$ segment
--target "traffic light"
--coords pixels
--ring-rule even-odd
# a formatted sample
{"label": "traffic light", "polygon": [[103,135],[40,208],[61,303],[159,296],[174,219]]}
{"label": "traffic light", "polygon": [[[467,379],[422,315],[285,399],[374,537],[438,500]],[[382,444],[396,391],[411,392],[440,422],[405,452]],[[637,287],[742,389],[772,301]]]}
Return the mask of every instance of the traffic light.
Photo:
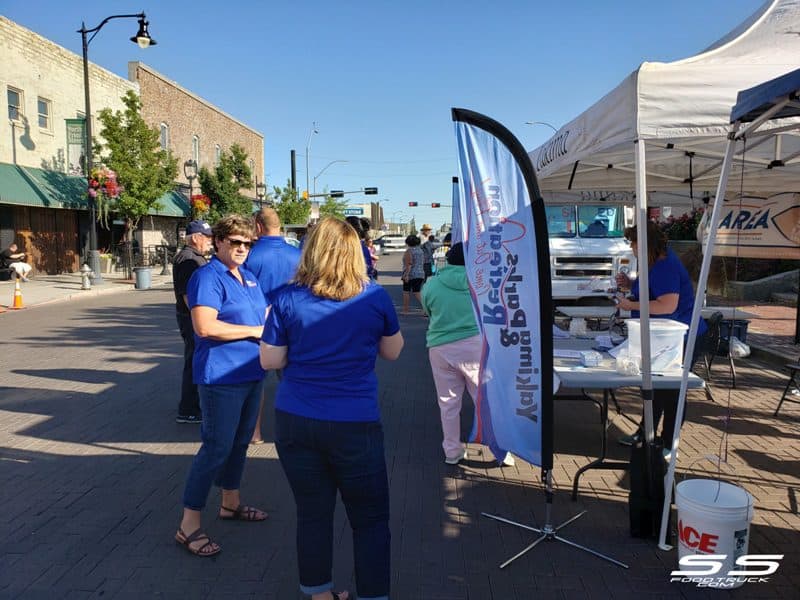
{"label": "traffic light", "polygon": [[331,190],[329,195],[333,198],[340,198],[344,196],[344,191],[340,190]]}
{"label": "traffic light", "polygon": [[433,208],[438,208],[442,205],[439,203],[432,203],[431,206]]}
{"label": "traffic light", "polygon": [[418,202],[410,201],[409,203],[408,201],[408,206],[411,207],[416,207],[418,206]]}
{"label": "traffic light", "polygon": [[377,195],[378,193],[378,188],[376,187],[368,187],[364,188],[364,194],[367,195]]}
{"label": "traffic light", "polygon": [[302,193],[302,196],[303,200],[307,200],[309,196],[308,190],[304,190]]}

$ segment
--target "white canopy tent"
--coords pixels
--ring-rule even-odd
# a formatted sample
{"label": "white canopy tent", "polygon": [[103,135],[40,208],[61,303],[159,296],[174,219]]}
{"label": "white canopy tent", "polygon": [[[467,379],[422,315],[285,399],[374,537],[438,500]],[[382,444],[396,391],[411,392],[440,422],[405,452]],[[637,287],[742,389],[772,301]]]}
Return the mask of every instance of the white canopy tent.
{"label": "white canopy tent", "polygon": [[[770,0],[740,26],[696,56],[668,63],[645,62],[613,90],[583,113],[565,125],[544,144],[530,153],[543,193],[570,190],[602,191],[617,190],[634,191],[636,183],[636,141],[644,141],[647,191],[679,191],[685,198],[690,194],[698,199],[705,191],[713,194],[724,154],[730,111],[738,92],[800,67],[800,0]],[[752,141],[745,150],[746,181],[750,192],[763,193],[792,190],[798,187],[797,172],[771,172],[770,166],[800,157],[800,138],[794,130],[784,135]],[[732,170],[732,178],[740,175],[741,163],[738,159]],[[785,123],[777,122],[769,126],[776,129]],[[741,159],[742,147],[737,152]]]}
{"label": "white canopy tent", "polygon": [[[697,56],[669,63],[644,63],[597,103],[558,130],[548,142],[529,153],[543,193],[570,191],[608,192],[616,190],[636,192],[637,223],[645,223],[650,192],[667,191],[694,197],[711,193],[719,178],[728,140],[730,111],[738,92],[800,67],[800,0],[771,0],[737,28]],[[795,116],[788,120],[768,123],[774,134],[743,145],[728,145],[727,176],[747,183],[741,192],[756,194],[800,189],[797,160],[800,155],[800,140],[794,127]],[[648,442],[653,441],[652,382],[650,363],[649,306],[645,301],[641,311],[642,397],[644,401],[645,436]],[[646,227],[640,227],[637,262],[647,264]],[[639,269],[639,283],[642,290],[649,289],[647,269]],[[680,397],[685,399],[689,365],[685,365]],[[692,332],[697,330],[700,305],[696,303]],[[691,357],[695,339],[690,332],[686,354]],[[660,545],[664,547],[664,520]]]}
{"label": "white canopy tent", "polygon": [[[786,127],[769,129],[772,122],[800,116],[800,68],[754,87],[740,92],[730,114],[730,133],[719,178],[717,196],[725,197],[736,148],[749,138],[773,140],[791,131]],[[690,329],[688,353],[694,345],[694,336],[690,333],[696,331],[699,321],[702,291],[705,286],[710,268],[711,253],[705,251],[703,259]],[[715,203],[710,220],[706,243],[708,247],[713,247],[722,211],[722,203]],[[670,504],[668,493],[662,509],[662,522],[659,543],[665,549],[667,516]],[[676,414],[682,414],[685,403],[687,383],[688,365],[684,365],[684,375]],[[665,494],[670,490],[674,479],[675,461],[671,461],[665,481]],[[680,427],[675,427],[672,445],[673,453],[677,450],[680,437]],[[792,220],[799,223],[800,206],[792,208]],[[797,164],[797,159],[772,170],[778,173],[787,164]],[[800,122],[794,122],[793,131],[800,132]]]}

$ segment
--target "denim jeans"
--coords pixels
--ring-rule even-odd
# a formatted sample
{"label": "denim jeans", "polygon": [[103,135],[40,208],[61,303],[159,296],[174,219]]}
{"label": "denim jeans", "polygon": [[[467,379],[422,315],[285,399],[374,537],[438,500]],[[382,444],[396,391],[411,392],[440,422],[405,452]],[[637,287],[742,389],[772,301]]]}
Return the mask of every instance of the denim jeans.
{"label": "denim jeans", "polygon": [[300,587],[303,593],[311,595],[332,589],[333,526],[337,489],[341,495],[353,532],[354,558],[358,598],[362,600],[388,598],[390,585],[390,548],[388,480],[384,455],[383,431],[380,422],[340,422],[316,420],[276,410],[275,417],[276,446],[281,463],[294,495],[297,509],[297,545]]}
{"label": "denim jeans", "polygon": [[259,409],[263,380],[236,384],[198,385],[203,420],[201,426],[201,446],[193,461],[186,483],[183,496],[183,506],[193,510],[203,510],[212,483],[225,490],[239,490],[249,443],[252,437]]}
{"label": "denim jeans", "polygon": [[181,397],[178,410],[178,415],[183,416],[200,416],[201,414],[197,385],[193,383],[193,370],[192,363],[195,345],[193,325],[192,326],[191,316],[177,313],[176,317],[181,336],[184,343],[184,362],[182,376]]}

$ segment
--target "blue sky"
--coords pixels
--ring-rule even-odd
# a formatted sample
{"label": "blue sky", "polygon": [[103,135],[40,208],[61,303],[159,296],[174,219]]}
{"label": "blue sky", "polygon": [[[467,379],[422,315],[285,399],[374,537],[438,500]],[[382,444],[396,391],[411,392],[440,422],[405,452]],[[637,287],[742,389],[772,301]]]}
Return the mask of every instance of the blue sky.
{"label": "blue sky", "polygon": [[[552,132],[545,125],[527,126],[525,121],[546,121],[558,128],[612,89],[643,61],[671,61],[698,53],[761,7],[763,0],[642,0],[550,2],[530,0],[502,1],[296,1],[125,1],[3,0],[1,14],[79,54],[81,20],[90,28],[111,14],[146,12],[157,47],[142,52],[126,40],[135,32],[136,20],[109,22],[90,45],[90,60],[124,77],[128,60],[140,60],[261,132],[265,138],[265,172],[269,184],[284,184],[290,175],[290,149],[297,150],[298,188],[305,188],[305,151],[313,121],[320,132],[312,137],[309,174],[312,179],[331,161],[348,160],[330,166],[317,180],[317,188],[354,190],[377,185],[378,197],[347,196],[353,204],[363,199],[385,199],[385,217],[413,217],[436,227],[450,220],[449,208],[430,209],[431,202],[450,204],[451,178],[456,172],[456,148],[449,108],[455,106],[479,111],[505,124],[529,150],[544,142]],[[408,201],[418,201],[419,208],[408,208]]]}

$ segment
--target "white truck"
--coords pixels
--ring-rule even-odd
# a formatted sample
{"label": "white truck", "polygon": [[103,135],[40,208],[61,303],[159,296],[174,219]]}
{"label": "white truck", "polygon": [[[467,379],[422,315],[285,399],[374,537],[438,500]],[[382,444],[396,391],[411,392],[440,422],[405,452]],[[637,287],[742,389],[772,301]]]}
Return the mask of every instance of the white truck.
{"label": "white truck", "polygon": [[595,204],[573,203],[547,203],[546,210],[549,241],[551,274],[553,299],[558,302],[598,302],[590,299],[609,298],[608,290],[616,286],[614,279],[617,273],[626,272],[633,277],[635,269],[635,258],[628,243],[624,238],[624,229],[633,222],[633,210],[621,204],[603,202]]}

